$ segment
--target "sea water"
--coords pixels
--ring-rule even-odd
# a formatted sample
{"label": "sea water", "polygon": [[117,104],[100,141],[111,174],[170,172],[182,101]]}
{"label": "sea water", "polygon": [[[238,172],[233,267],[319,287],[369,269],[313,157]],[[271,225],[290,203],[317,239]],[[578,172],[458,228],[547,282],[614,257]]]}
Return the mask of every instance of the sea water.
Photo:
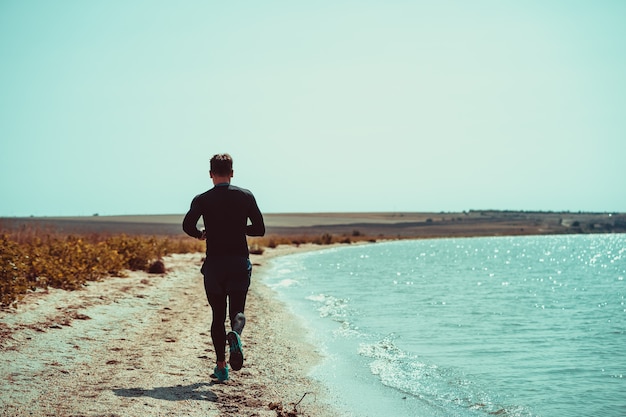
{"label": "sea water", "polygon": [[307,328],[311,342],[318,346],[325,359],[311,374],[329,387],[335,404],[353,416],[626,416],[626,234],[522,237],[464,238],[402,241],[346,246],[282,257],[274,261],[267,280]]}

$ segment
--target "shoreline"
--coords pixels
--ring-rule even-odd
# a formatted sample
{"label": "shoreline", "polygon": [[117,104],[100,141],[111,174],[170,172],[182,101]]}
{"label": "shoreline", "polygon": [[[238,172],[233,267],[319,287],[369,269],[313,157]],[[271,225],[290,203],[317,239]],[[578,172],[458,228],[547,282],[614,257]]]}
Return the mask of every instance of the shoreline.
{"label": "shoreline", "polygon": [[273,249],[266,249],[262,255],[250,255],[254,268],[249,296],[251,307],[246,308],[259,332],[258,338],[271,333],[272,353],[274,357],[266,358],[267,366],[282,368],[276,378],[267,382],[277,384],[274,388],[279,396],[283,396],[282,405],[285,414],[276,413],[279,417],[295,411],[311,417],[335,417],[343,415],[332,406],[332,400],[326,386],[309,376],[312,369],[325,359],[315,346],[309,342],[306,336],[307,330],[300,321],[296,320],[285,304],[279,300],[277,294],[265,282],[271,267],[270,262],[280,257],[300,253],[320,250],[330,247],[311,244],[296,245],[280,245]]}

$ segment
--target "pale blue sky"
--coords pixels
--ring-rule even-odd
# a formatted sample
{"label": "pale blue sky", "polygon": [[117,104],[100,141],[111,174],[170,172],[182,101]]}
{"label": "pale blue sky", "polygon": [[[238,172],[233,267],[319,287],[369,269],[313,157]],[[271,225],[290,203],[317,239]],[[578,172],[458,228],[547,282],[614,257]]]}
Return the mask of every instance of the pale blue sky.
{"label": "pale blue sky", "polygon": [[229,152],[236,159],[234,183],[252,190],[264,212],[375,211],[459,211],[473,209],[626,211],[626,1],[500,1],[274,1],[252,2],[187,1],[38,1],[0,0],[0,216],[185,213],[193,196],[209,188],[208,161],[214,153]]}

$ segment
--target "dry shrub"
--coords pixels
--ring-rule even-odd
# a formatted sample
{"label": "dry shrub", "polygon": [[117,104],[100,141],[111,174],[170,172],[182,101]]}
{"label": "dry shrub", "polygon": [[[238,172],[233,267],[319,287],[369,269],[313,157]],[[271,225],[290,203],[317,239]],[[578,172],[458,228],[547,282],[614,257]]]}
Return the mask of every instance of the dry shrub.
{"label": "dry shrub", "polygon": [[249,252],[250,254],[261,255],[264,253],[264,250],[262,246],[261,246],[257,243],[253,243],[249,245]]}
{"label": "dry shrub", "polygon": [[20,295],[32,288],[23,273],[26,268],[25,265],[29,259],[21,252],[18,244],[12,241],[5,235],[0,236],[0,305],[9,305],[18,299]]}
{"label": "dry shrub", "polygon": [[149,268],[148,267],[148,272],[152,274],[162,274],[166,272],[165,264],[164,264],[163,260],[159,259],[151,264]]}
{"label": "dry shrub", "polygon": [[152,237],[145,238],[138,236],[131,237],[124,235],[120,235],[107,239],[107,244],[121,256],[128,269],[133,270],[146,270],[150,262],[159,256],[158,246],[156,238]]}

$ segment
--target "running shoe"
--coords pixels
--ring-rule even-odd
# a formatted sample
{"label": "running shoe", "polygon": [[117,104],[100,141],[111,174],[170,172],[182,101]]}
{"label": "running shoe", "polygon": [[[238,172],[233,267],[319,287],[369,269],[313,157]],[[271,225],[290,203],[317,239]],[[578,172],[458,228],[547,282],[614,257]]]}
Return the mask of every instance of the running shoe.
{"label": "running shoe", "polygon": [[229,344],[229,349],[230,353],[229,362],[233,370],[238,371],[243,367],[244,357],[240,337],[238,333],[234,331],[230,331],[227,335],[227,339]]}
{"label": "running shoe", "polygon": [[220,368],[216,366],[214,369],[214,373],[212,376],[216,378],[219,382],[223,382],[228,380],[229,378],[229,370],[227,365],[225,368]]}

